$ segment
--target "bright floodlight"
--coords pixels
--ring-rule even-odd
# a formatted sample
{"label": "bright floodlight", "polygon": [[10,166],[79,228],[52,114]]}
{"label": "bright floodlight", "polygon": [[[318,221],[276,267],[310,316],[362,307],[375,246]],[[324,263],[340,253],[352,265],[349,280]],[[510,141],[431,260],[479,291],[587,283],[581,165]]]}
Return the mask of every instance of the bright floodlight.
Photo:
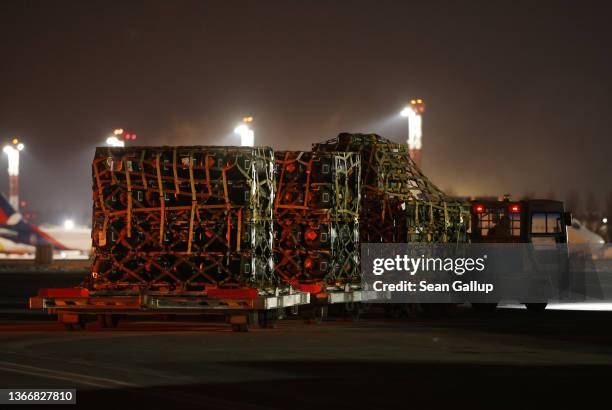
{"label": "bright floodlight", "polygon": [[422,117],[410,106],[406,106],[400,113],[401,116],[408,119],[408,138],[407,142],[410,150],[420,150],[422,146]]}
{"label": "bright floodlight", "polygon": [[605,216],[602,220],[603,225],[604,224],[607,224],[608,220]]}
{"label": "bright floodlight", "polygon": [[8,159],[8,172],[9,176],[15,176],[19,175],[19,150],[12,145],[8,145],[4,146],[3,151],[7,155]]}
{"label": "bright floodlight", "polygon": [[66,230],[70,230],[74,229],[75,225],[73,220],[69,219],[68,219],[64,221],[64,229]]}
{"label": "bright floodlight", "polygon": [[3,151],[8,157],[9,192],[9,202],[17,212],[19,209],[19,183],[18,179],[19,173],[20,151],[24,150],[24,144],[20,142],[18,138],[14,138],[11,143],[4,146]]}
{"label": "bright floodlight", "polygon": [[400,112],[400,115],[403,117],[409,117],[412,112],[413,114],[413,111],[411,107],[407,106]]}
{"label": "bright floodlight", "polygon": [[125,142],[113,135],[113,136],[108,137],[106,140],[106,144],[112,147],[123,147],[125,146]]}
{"label": "bright floodlight", "polygon": [[238,125],[234,130],[234,132],[240,136],[241,140],[241,146],[247,146],[251,147],[254,146],[254,131],[250,129],[245,123]]}
{"label": "bright floodlight", "polygon": [[245,124],[239,124],[234,130],[235,133],[239,135],[240,135],[248,130],[250,128]]}

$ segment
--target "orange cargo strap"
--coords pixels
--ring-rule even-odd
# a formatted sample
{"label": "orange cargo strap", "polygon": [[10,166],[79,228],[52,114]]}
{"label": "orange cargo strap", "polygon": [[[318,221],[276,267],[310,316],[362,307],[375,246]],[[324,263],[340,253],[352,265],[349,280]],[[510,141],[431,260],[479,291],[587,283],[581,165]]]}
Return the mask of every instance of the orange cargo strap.
{"label": "orange cargo strap", "polygon": [[175,190],[175,194],[178,195],[180,192],[180,187],[178,179],[177,162],[177,151],[175,147],[173,150],[173,160],[172,164],[173,168],[173,173]]}
{"label": "orange cargo strap", "polygon": [[161,246],[163,243],[164,230],[165,218],[165,201],[163,189],[163,183],[160,168],[160,153],[157,153],[156,160],[156,169],[158,185],[160,205],[160,231],[159,242]]}
{"label": "orange cargo strap", "polygon": [[193,234],[194,220],[194,216],[196,209],[196,196],[194,180],[193,163],[193,155],[194,154],[190,153],[189,162],[189,170],[190,182],[192,198],[192,203],[191,210],[189,231],[188,240],[188,245],[187,252],[191,254],[192,246]]}
{"label": "orange cargo strap", "polygon": [[229,209],[230,206],[228,194],[227,178],[226,171],[226,167],[224,166],[222,170],[222,178],[223,184],[224,198],[226,206]]}
{"label": "orange cargo strap", "polygon": [[310,180],[311,176],[312,166],[314,159],[314,153],[312,157],[311,155],[310,161],[307,164],[307,168],[306,172],[307,172],[305,193],[303,205],[305,209],[303,211],[303,215],[306,215],[306,210],[308,206],[310,191]]}
{"label": "orange cargo strap", "polygon": [[108,217],[105,215],[103,224],[102,229],[102,231],[98,233],[98,239],[100,246],[105,246],[106,244],[106,238],[108,221]]}
{"label": "orange cargo strap", "polygon": [[227,245],[228,249],[230,247],[231,239],[231,216],[229,211],[227,214],[227,232],[226,237],[227,241]]}
{"label": "orange cargo strap", "polygon": [[131,224],[132,204],[132,190],[130,172],[130,167],[129,167],[126,159],[125,168],[125,172],[127,187],[128,194],[127,203],[127,211],[126,215],[127,229],[127,237],[131,239],[131,234],[132,228]]}
{"label": "orange cargo strap", "polygon": [[285,157],[282,164],[281,173],[278,184],[277,190],[277,194],[275,198],[275,209],[278,208],[281,198],[281,193],[283,188],[283,184],[285,169],[289,153],[290,152],[285,152]]}
{"label": "orange cargo strap", "polygon": [[209,158],[212,158],[208,155],[206,155],[205,158],[205,166],[206,182],[208,193],[208,195],[211,195],[210,173],[209,168]]}
{"label": "orange cargo strap", "polygon": [[102,210],[105,214],[107,213],[104,202],[104,199],[102,185],[100,179],[99,171],[97,167],[97,163],[95,161],[92,166],[93,166],[94,173],[95,175],[98,192],[98,196],[100,204],[100,206]]}
{"label": "orange cargo strap", "polygon": [[112,152],[110,148],[108,148],[108,158],[112,159],[111,160],[111,163],[109,164],[111,177],[111,182],[114,186],[115,185],[118,183],[116,179],[115,172],[115,164],[114,159],[112,156]]}
{"label": "orange cargo strap", "polygon": [[241,240],[241,232],[242,212],[242,208],[239,208],[238,211],[238,220],[237,225],[238,223],[237,230],[237,242],[236,251],[239,252],[240,252]]}
{"label": "orange cargo strap", "polygon": [[146,190],[147,190],[147,180],[145,175],[144,164],[145,155],[146,151],[144,149],[141,154],[140,166],[141,170],[141,177],[143,185],[143,189]]}

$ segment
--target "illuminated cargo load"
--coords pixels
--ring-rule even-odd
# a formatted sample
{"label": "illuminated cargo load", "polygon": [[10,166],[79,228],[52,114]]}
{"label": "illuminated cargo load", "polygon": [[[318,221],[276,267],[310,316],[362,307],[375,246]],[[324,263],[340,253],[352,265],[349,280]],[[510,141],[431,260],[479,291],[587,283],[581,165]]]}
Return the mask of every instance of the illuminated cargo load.
{"label": "illuminated cargo load", "polygon": [[277,193],[274,205],[275,232],[274,237],[275,270],[280,279],[284,282],[303,289],[308,286],[320,288],[343,288],[347,285],[359,283],[359,248],[360,164],[360,156],[355,153],[345,153],[294,151],[275,151]]}
{"label": "illuminated cargo load", "polygon": [[313,152],[358,152],[361,157],[362,166],[361,175],[361,199],[359,216],[360,234],[360,241],[364,243],[423,242],[465,242],[469,211],[469,207],[447,195],[433,184],[419,169],[410,157],[408,146],[401,144],[397,144],[375,134],[352,134],[344,133],[323,143],[313,144]]}
{"label": "illuminated cargo load", "polygon": [[98,290],[139,289],[143,290],[199,291],[211,288],[236,288],[249,287],[273,291],[277,284],[273,269],[272,246],[272,215],[274,199],[274,160],[271,148],[190,146],[186,147],[153,147],[97,148],[93,164],[93,261],[89,287]]}

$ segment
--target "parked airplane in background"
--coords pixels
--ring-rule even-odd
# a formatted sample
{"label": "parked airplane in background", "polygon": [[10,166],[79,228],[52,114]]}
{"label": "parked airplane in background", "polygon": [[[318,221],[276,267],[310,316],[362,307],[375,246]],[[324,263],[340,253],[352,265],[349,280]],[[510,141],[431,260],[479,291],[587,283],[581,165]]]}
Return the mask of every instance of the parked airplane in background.
{"label": "parked airplane in background", "polygon": [[91,228],[84,226],[73,226],[71,223],[64,225],[54,225],[44,224],[39,226],[39,230],[63,244],[73,251],[78,251],[83,254],[90,255],[92,246],[91,232]]}
{"label": "parked airplane in background", "polygon": [[21,255],[34,254],[35,250],[35,247],[30,245],[20,244],[12,241],[2,236],[7,234],[9,235],[13,232],[6,230],[0,228],[0,253],[5,254],[17,255]]}
{"label": "parked airplane in background", "polygon": [[40,245],[51,244],[54,250],[64,252],[64,254],[71,252],[82,253],[89,253],[91,245],[90,230],[80,228],[70,229],[65,229],[61,238],[56,227],[50,227],[43,229],[24,220],[23,216],[12,207],[4,196],[0,194],[0,253],[19,254],[34,253],[36,245]]}
{"label": "parked airplane in background", "polygon": [[570,253],[575,252],[582,252],[588,249],[594,259],[612,259],[612,247],[610,244],[606,244],[604,239],[601,236],[585,227],[579,220],[572,218],[572,224],[567,228],[568,236],[568,240]]}
{"label": "parked airplane in background", "polygon": [[571,244],[588,244],[592,246],[597,246],[601,247],[605,244],[605,240],[600,236],[594,232],[586,228],[578,219],[572,218],[572,222],[570,226],[568,226],[568,242]]}

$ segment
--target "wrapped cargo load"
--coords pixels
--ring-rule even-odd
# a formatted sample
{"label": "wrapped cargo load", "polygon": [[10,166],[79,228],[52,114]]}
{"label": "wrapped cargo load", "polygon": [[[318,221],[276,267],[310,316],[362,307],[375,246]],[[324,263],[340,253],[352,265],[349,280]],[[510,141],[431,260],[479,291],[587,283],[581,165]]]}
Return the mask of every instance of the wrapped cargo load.
{"label": "wrapped cargo load", "polygon": [[93,260],[90,285],[94,289],[113,289],[191,291],[212,288],[231,288],[252,287],[260,289],[274,289],[277,284],[273,269],[272,246],[272,214],[274,199],[274,158],[271,148],[186,146],[182,147],[153,147],[97,148],[93,164]]}
{"label": "wrapped cargo load", "polygon": [[313,144],[313,152],[360,152],[362,162],[361,181],[361,199],[359,220],[360,226],[360,240],[365,243],[384,242],[463,242],[467,240],[466,235],[468,215],[468,207],[447,195],[433,184],[418,168],[409,156],[409,150],[406,145],[394,143],[375,134],[354,134],[344,133],[323,143]]}
{"label": "wrapped cargo load", "polygon": [[359,242],[358,223],[360,200],[360,156],[355,153],[337,153],[293,151],[275,151],[277,193],[274,206],[275,234],[274,238],[275,270],[281,280],[298,288],[307,285],[342,287],[348,284],[359,282]]}

